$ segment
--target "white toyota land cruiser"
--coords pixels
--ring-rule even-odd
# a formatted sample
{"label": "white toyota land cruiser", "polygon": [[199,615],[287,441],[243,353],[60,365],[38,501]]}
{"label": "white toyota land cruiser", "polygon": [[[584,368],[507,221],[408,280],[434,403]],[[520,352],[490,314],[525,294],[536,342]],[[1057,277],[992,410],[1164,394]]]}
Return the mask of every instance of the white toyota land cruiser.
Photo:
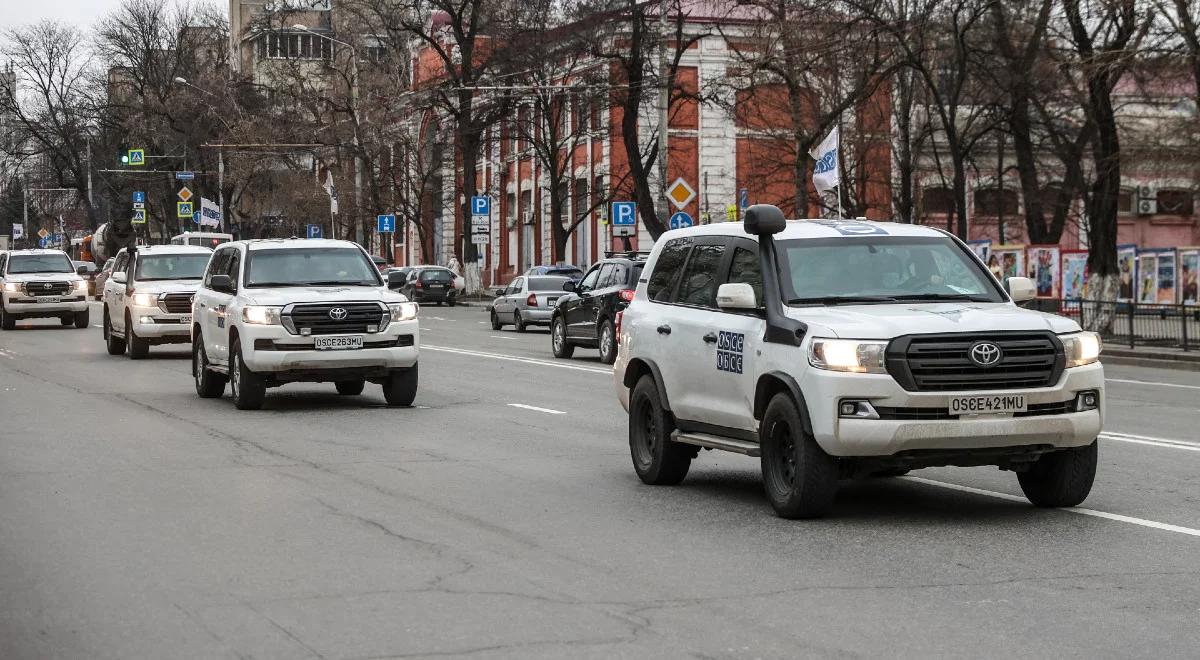
{"label": "white toyota land cruiser", "polygon": [[367,380],[381,385],[388,406],[410,406],[416,396],[418,373],[418,305],[391,290],[403,284],[400,273],[385,282],[364,249],[348,241],[287,239],[238,241],[222,244],[214,253],[192,306],[193,374],[198,395],[207,398],[221,397],[228,381],[237,409],[259,409],[263,404],[266,389],[292,382],[335,382],[339,394],[360,395]]}
{"label": "white toyota land cruiser", "polygon": [[629,414],[629,443],[636,473],[648,484],[679,484],[700,447],[760,456],[766,494],[778,515],[790,518],[821,516],[831,508],[838,479],[864,475],[896,475],[921,467],[994,465],[1016,472],[1023,492],[1037,506],[1073,506],[1083,501],[1092,487],[1105,402],[1099,338],[1067,318],[1025,310],[1014,304],[1033,297],[1031,280],[1011,277],[1004,288],[961,241],[936,229],[912,225],[858,221],[787,221],[773,205],[750,207],[744,223],[723,223],[667,232],[656,244],[632,302],[619,320],[619,345],[614,374],[618,398]]}
{"label": "white toyota land cruiser", "polygon": [[34,250],[15,250],[0,254],[0,329],[13,330],[17,320],[25,318],[59,318],[64,327],[74,324],[76,328],[87,328],[89,321],[87,281],[80,276],[66,254],[60,250],[38,249]]}
{"label": "white toyota land cruiser", "polygon": [[117,253],[112,274],[105,283],[102,295],[103,307],[103,334],[109,355],[122,355],[127,349],[131,359],[142,359],[148,355],[151,345],[189,343],[191,335],[191,316],[192,298],[199,286],[212,252],[209,248],[195,246],[161,245],[123,249]]}

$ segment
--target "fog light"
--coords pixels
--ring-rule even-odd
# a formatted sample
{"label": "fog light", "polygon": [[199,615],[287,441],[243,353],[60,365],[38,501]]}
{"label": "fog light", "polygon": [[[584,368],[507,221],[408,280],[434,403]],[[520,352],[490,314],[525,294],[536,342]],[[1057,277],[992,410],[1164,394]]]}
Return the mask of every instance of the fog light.
{"label": "fog light", "polygon": [[139,323],[144,324],[152,324],[155,322],[153,317],[147,316],[141,316],[139,319]]}
{"label": "fog light", "polygon": [[839,403],[839,417],[846,418],[879,419],[879,415],[869,401],[861,400],[844,400]]}
{"label": "fog light", "polygon": [[1098,392],[1090,390],[1079,393],[1076,398],[1075,407],[1075,411],[1085,411],[1097,409],[1099,401]]}
{"label": "fog light", "polygon": [[366,326],[366,332],[369,333],[374,333],[378,332],[378,326],[376,325],[370,325]]}
{"label": "fog light", "polygon": [[312,334],[312,330],[313,329],[305,327],[307,328],[301,328],[300,331],[300,335],[303,336],[309,336]]}

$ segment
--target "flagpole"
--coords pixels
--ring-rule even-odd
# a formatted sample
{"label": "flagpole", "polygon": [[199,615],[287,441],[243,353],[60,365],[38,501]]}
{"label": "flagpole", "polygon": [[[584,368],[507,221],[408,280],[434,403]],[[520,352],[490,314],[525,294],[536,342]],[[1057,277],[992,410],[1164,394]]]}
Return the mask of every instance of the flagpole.
{"label": "flagpole", "polygon": [[836,167],[838,168],[838,186],[836,187],[837,203],[837,211],[839,220],[843,218],[842,200],[841,189],[843,184],[842,177],[842,160],[841,149],[842,113],[839,111],[837,124],[838,138],[836,147],[837,151]]}

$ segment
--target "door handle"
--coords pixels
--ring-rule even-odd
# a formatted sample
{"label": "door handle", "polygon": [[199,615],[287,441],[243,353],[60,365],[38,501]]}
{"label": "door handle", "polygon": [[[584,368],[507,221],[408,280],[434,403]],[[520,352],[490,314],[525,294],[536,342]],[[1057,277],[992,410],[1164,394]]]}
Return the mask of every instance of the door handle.
{"label": "door handle", "polygon": [[716,332],[710,332],[703,336],[703,340],[707,343],[716,343],[718,339]]}
{"label": "door handle", "polygon": [[671,334],[672,329],[668,324],[664,324],[657,327],[657,332],[660,334],[667,335]]}

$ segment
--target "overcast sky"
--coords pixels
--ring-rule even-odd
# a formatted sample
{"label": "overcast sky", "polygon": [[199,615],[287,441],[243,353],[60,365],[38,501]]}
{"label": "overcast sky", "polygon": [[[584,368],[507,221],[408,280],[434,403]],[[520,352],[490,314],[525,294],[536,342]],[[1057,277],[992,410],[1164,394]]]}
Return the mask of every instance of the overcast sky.
{"label": "overcast sky", "polygon": [[[99,17],[111,11],[119,5],[120,0],[0,0],[0,29],[5,29],[46,19],[65,20],[73,23],[82,28],[87,28]],[[219,0],[219,5],[223,7],[228,4],[226,0]]]}

